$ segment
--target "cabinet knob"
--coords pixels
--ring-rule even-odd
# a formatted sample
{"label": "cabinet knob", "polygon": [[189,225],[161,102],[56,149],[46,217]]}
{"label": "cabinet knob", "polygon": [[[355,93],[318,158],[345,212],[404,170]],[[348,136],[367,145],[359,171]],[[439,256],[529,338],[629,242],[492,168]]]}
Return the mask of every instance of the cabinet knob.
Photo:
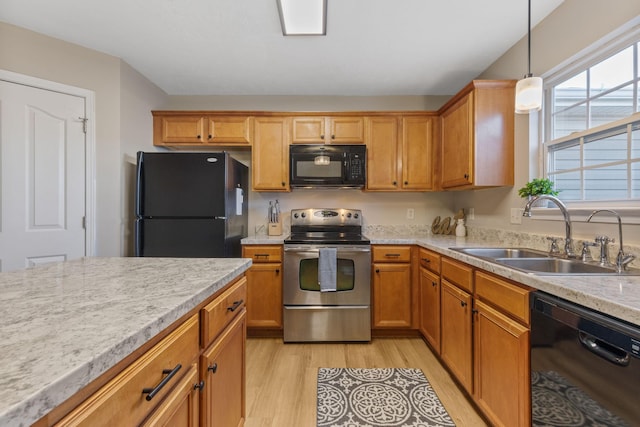
{"label": "cabinet knob", "polygon": [[331,135],[331,138],[334,139],[335,139],[335,135]]}
{"label": "cabinet knob", "polygon": [[209,371],[210,371],[215,374],[218,368],[218,367],[217,363],[212,364],[214,365],[209,365],[207,369]]}
{"label": "cabinet knob", "polygon": [[212,139],[212,135],[210,133],[208,136],[209,141],[210,140]]}
{"label": "cabinet knob", "polygon": [[375,272],[378,273],[381,271],[378,269],[376,269]]}
{"label": "cabinet knob", "polygon": [[408,185],[408,181],[404,181],[404,185]]}
{"label": "cabinet knob", "polygon": [[287,185],[285,184],[287,183],[283,182],[280,184],[284,187]]}
{"label": "cabinet knob", "polygon": [[197,135],[197,139],[201,139],[201,135]]}
{"label": "cabinet knob", "polygon": [[467,303],[464,301],[460,301],[461,307],[466,307]]}
{"label": "cabinet knob", "polygon": [[204,388],[205,384],[204,380],[203,380],[198,383],[194,384],[193,388],[194,390],[198,390],[202,391]]}
{"label": "cabinet knob", "polygon": [[277,274],[279,274],[280,270],[281,269],[276,269],[275,272]]}
{"label": "cabinet knob", "polygon": [[397,185],[397,182],[395,181],[394,180],[392,184],[395,186]]}
{"label": "cabinet knob", "polygon": [[324,140],[325,136],[326,135],[320,135],[320,138]]}
{"label": "cabinet knob", "polygon": [[469,174],[464,174],[464,178],[467,179],[469,178]]}
{"label": "cabinet knob", "polygon": [[437,283],[434,281],[432,281],[432,286],[435,287],[437,286]]}

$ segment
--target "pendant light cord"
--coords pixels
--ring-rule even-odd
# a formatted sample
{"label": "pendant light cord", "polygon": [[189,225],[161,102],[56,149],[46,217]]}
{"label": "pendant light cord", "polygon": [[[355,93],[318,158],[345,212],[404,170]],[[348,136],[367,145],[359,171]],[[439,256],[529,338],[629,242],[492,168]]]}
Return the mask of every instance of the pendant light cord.
{"label": "pendant light cord", "polygon": [[527,77],[532,77],[531,70],[531,0],[528,0],[528,70],[526,78]]}

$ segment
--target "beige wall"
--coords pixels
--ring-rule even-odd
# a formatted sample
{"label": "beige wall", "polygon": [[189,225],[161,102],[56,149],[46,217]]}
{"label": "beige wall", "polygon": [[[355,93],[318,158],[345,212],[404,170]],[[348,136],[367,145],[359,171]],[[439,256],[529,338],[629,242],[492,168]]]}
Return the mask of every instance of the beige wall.
{"label": "beige wall", "polygon": [[[532,72],[536,75],[542,75],[640,14],[640,2],[628,0],[612,0],[604,2],[599,0],[565,0],[557,9],[536,27],[532,30]],[[476,225],[547,234],[564,235],[564,228],[562,224],[543,220],[534,220],[524,219],[522,225],[510,225],[510,208],[523,207],[524,203],[516,191],[532,177],[538,176],[537,161],[531,162],[529,131],[529,115],[516,115],[515,126],[516,140],[515,155],[515,186],[510,189],[497,189],[460,193],[455,200],[455,208],[463,208],[474,207],[476,219],[469,224]],[[526,50],[527,36],[515,45],[484,72],[479,78],[520,78],[526,73],[527,61]],[[586,224],[584,216],[573,215],[574,236],[590,239],[597,234],[606,234],[613,237],[617,235],[617,229],[609,224]],[[624,231],[626,243],[640,243],[640,225],[625,225]]]}

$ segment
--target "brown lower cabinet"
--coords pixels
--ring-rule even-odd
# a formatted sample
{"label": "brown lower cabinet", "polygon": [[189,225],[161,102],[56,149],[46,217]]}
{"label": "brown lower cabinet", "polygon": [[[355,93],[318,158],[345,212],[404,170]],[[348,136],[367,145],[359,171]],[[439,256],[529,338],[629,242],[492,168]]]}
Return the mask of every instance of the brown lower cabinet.
{"label": "brown lower cabinet", "polygon": [[[483,414],[493,426],[516,427],[531,426],[530,364],[529,355],[530,342],[529,295],[532,289],[450,258],[442,257],[440,277],[433,269],[427,269],[427,264],[421,264],[421,332],[452,374],[473,399]],[[430,318],[435,311],[432,293],[439,278],[440,282],[440,331],[434,331],[435,322]],[[440,335],[440,347],[433,344],[434,337]],[[422,256],[433,266],[434,260]]]}
{"label": "brown lower cabinet", "polygon": [[243,257],[252,259],[253,264],[246,273],[248,283],[247,290],[247,325],[250,334],[266,330],[281,331],[283,327],[283,305],[282,298],[283,276],[282,272],[283,250],[283,245],[244,245],[243,250]]}
{"label": "brown lower cabinet", "polygon": [[[65,410],[65,404],[38,422],[36,426],[52,425],[59,426],[164,426],[193,427],[198,426],[233,427],[243,425],[245,416],[245,350],[246,328],[245,320],[246,278],[241,277],[225,289],[209,302],[194,310],[193,314],[135,359],[78,405]],[[65,413],[61,418],[57,415],[58,411]],[[216,373],[211,368],[217,364]]]}
{"label": "brown lower cabinet", "polygon": [[372,328],[401,328],[406,329],[412,327],[412,310],[411,263],[411,246],[373,245],[372,250],[372,300]]}

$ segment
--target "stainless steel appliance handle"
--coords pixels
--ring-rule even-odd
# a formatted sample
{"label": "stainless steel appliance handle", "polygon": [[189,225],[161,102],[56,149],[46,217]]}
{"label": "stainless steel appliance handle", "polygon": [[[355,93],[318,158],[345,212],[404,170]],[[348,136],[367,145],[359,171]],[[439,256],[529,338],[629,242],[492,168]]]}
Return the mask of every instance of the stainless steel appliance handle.
{"label": "stainless steel appliance handle", "polygon": [[598,356],[601,357],[610,362],[620,366],[628,366],[630,362],[630,358],[629,354],[619,349],[609,348],[610,346],[596,338],[579,330],[578,336],[580,343],[587,349]]}
{"label": "stainless steel appliance handle", "polygon": [[[317,253],[319,252],[319,247],[306,247],[303,246],[299,247],[285,247],[284,250],[285,252],[300,253],[306,252]],[[357,252],[366,253],[371,252],[370,247],[338,247],[337,250],[338,253],[353,252]],[[329,245],[327,246],[321,246],[324,247],[336,247]]]}

